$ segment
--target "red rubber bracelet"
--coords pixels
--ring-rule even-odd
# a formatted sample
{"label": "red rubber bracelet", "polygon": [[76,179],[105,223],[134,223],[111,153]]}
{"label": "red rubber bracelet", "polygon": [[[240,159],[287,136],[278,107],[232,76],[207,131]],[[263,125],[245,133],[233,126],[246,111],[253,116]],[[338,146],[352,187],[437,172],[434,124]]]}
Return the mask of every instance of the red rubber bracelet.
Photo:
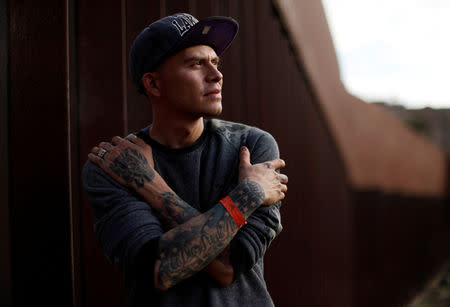
{"label": "red rubber bracelet", "polygon": [[239,228],[247,222],[241,212],[234,203],[228,195],[221,200],[220,201],[221,203],[229,213]]}

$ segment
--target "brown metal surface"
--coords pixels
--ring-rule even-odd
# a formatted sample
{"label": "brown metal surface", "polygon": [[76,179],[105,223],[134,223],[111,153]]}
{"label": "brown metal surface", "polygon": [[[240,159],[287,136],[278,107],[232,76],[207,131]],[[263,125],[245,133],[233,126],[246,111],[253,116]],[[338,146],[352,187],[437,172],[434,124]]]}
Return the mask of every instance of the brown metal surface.
{"label": "brown metal surface", "polygon": [[80,164],[79,131],[78,94],[78,80],[77,76],[78,72],[77,63],[76,18],[76,0],[67,0],[66,3],[66,61],[67,65],[66,69],[67,83],[67,110],[69,113],[67,117],[67,125],[68,131],[67,135],[68,157],[70,216],[69,224],[71,235],[71,256],[70,260],[71,266],[72,288],[72,306],[80,306],[84,296],[81,266],[81,203],[82,196],[81,191],[81,183]]}
{"label": "brown metal surface", "polygon": [[[108,140],[115,135],[123,135],[125,129],[124,116],[124,98],[122,78],[123,74],[122,37],[122,11],[123,7],[121,1],[91,1],[83,0],[78,2],[77,13],[78,18],[77,31],[78,93],[80,168],[86,163],[88,153],[92,147],[101,141]],[[93,230],[93,218],[91,209],[83,196],[81,211],[81,260],[83,277],[84,299],[84,306],[119,306],[124,304],[123,293],[124,292],[121,273],[108,262],[99,248]]]}
{"label": "brown metal surface", "polygon": [[268,250],[266,258],[266,278],[269,289],[277,306],[332,306],[352,306],[352,214],[346,184],[346,177],[342,163],[316,102],[308,83],[298,66],[287,39],[269,3],[263,5],[259,4],[255,9],[255,25],[253,34],[256,38],[254,49],[258,50],[255,75],[258,83],[258,99],[250,109],[257,108],[260,114],[256,125],[272,133],[278,142],[282,158],[287,161],[286,173],[289,177],[289,190],[282,209],[283,231]]}
{"label": "brown metal surface", "polygon": [[194,3],[193,2],[185,0],[167,0],[162,2],[163,5],[165,2],[165,11],[166,15],[169,15],[182,12],[190,12],[189,5]]}
{"label": "brown metal surface", "polygon": [[0,4],[0,205],[0,250],[2,251],[0,254],[0,277],[0,305],[9,306],[12,304],[12,297],[11,248],[10,216],[9,201],[9,176],[10,172],[9,165],[9,139],[8,135],[9,113],[9,51],[9,1],[1,1]]}
{"label": "brown metal surface", "polygon": [[355,251],[354,306],[406,306],[429,280],[434,276],[450,256],[450,248],[448,241],[450,234],[450,220],[448,203],[443,199],[419,197],[406,197],[402,195],[389,194],[378,191],[355,191],[352,194],[355,218]]}
{"label": "brown metal surface", "polygon": [[13,285],[13,302],[15,306],[29,306],[41,302],[48,306],[66,306],[71,304],[70,243],[69,210],[67,133],[66,62],[65,3],[60,1],[48,1],[43,5],[35,1],[10,1],[9,86],[9,145],[10,191],[9,195],[11,234]]}
{"label": "brown metal surface", "polygon": [[[125,56],[127,65],[128,68],[128,53],[132,43],[136,36],[147,26],[152,22],[159,18],[161,9],[161,4],[157,1],[135,0],[133,1],[126,1],[127,5],[126,10],[126,44],[125,48],[126,52]],[[152,120],[152,114],[151,105],[146,97],[138,93],[132,80],[129,76],[129,72],[127,68],[125,78],[127,85],[127,115],[128,121],[127,133],[137,131],[148,125]]]}
{"label": "brown metal surface", "polygon": [[[247,115],[245,111],[245,105],[243,102],[245,93],[244,88],[243,77],[245,70],[245,66],[242,60],[244,53],[244,46],[241,25],[241,30],[231,46],[221,57],[221,70],[224,77],[223,86],[224,90],[223,97],[223,112],[220,118],[227,119],[231,119],[237,122],[245,122],[247,118]],[[239,21],[243,19],[242,7],[244,3],[238,0],[233,0],[231,1],[227,1],[227,6],[223,8],[225,11],[218,13],[226,16],[230,16]]]}

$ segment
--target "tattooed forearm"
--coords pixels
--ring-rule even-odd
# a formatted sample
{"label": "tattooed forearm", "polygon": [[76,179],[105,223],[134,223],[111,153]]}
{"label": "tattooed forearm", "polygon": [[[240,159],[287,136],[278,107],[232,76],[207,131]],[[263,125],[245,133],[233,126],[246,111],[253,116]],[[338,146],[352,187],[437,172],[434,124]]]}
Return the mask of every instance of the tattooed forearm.
{"label": "tattooed forearm", "polygon": [[112,161],[110,165],[110,169],[117,175],[121,177],[128,183],[136,182],[135,183],[138,188],[143,187],[145,183],[153,180],[155,176],[154,170],[150,167],[145,157],[138,151],[129,147],[124,149],[124,151]]}
{"label": "tattooed forearm", "polygon": [[257,183],[253,181],[248,180],[244,180],[238,187],[240,189],[235,189],[231,191],[229,195],[231,199],[235,202],[239,209],[246,219],[250,216],[253,211],[260,205],[264,198],[264,191],[262,187]]}
{"label": "tattooed forearm", "polygon": [[231,217],[226,212],[226,211],[218,205],[206,213],[191,220],[193,223],[188,222],[172,230],[161,237],[159,246],[160,252],[159,258],[161,262],[159,267],[158,276],[158,283],[162,289],[166,289],[191,276],[201,270],[219,254],[227,245],[238,229]]}
{"label": "tattooed forearm", "polygon": [[[159,250],[159,266],[157,269],[159,287],[166,289],[191,276],[202,269],[221,253],[238,231],[238,227],[233,219],[220,203],[207,212],[194,218],[164,234],[160,239]],[[259,184],[249,181],[244,181],[235,188],[229,195],[246,218],[260,205],[264,197],[264,192]]]}
{"label": "tattooed forearm", "polygon": [[155,210],[155,212],[159,219],[163,224],[165,229],[169,230],[201,214],[199,212],[188,204],[175,194],[171,192],[160,193],[161,201],[160,205],[156,206],[152,206]]}
{"label": "tattooed forearm", "polygon": [[174,220],[178,224],[182,224],[195,217],[201,214],[199,212],[175,194],[170,192],[160,194],[163,198],[163,205],[169,217]]}

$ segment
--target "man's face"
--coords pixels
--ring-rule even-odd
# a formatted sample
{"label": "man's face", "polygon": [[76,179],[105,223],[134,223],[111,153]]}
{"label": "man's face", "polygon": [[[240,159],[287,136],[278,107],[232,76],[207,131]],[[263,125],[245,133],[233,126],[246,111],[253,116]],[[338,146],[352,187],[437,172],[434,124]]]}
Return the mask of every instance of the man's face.
{"label": "man's face", "polygon": [[216,53],[211,47],[204,45],[198,45],[183,50],[165,60],[157,70],[160,89],[160,99],[169,112],[174,112],[179,115],[197,118],[203,116],[215,116],[220,114],[222,110],[222,99],[221,92],[223,81],[223,77],[218,69],[219,59]]}

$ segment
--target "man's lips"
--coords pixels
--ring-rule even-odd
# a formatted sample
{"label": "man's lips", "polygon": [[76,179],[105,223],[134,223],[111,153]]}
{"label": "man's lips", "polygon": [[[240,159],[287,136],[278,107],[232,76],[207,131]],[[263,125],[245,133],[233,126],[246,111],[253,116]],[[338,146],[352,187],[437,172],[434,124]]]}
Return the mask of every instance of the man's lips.
{"label": "man's lips", "polygon": [[221,93],[221,89],[214,89],[216,90],[212,90],[205,93],[204,96],[214,95],[219,94]]}

